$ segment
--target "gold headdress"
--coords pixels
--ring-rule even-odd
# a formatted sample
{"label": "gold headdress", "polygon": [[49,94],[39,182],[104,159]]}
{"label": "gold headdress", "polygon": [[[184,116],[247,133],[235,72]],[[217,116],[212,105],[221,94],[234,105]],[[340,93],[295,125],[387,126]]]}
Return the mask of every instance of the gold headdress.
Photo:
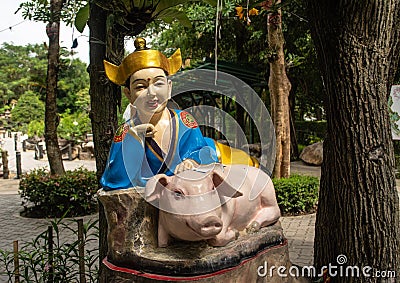
{"label": "gold headdress", "polygon": [[105,72],[108,78],[117,85],[124,85],[126,81],[132,74],[141,69],[154,67],[163,69],[165,71],[170,75],[174,74],[181,68],[182,62],[180,49],[177,49],[173,55],[168,58],[158,50],[147,49],[145,40],[142,38],[137,38],[134,43],[136,48],[135,51],[126,57],[119,66],[113,64],[105,60],[104,61]]}

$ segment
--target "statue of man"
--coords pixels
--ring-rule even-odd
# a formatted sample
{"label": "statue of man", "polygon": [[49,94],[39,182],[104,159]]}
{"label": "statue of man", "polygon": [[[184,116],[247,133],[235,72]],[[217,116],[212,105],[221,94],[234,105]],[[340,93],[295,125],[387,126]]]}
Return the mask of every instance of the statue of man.
{"label": "statue of man", "polygon": [[[130,118],[118,130],[114,138],[106,168],[101,180],[101,184],[105,190],[123,189],[135,186],[144,186],[149,178],[157,174],[173,175],[181,171],[196,167],[200,164],[207,164],[219,162],[225,163],[221,156],[221,151],[227,162],[231,164],[231,157],[232,153],[229,147],[219,144],[208,138],[203,137],[196,121],[189,112],[167,108],[167,102],[171,97],[172,83],[168,76],[172,75],[180,69],[182,64],[181,54],[179,48],[169,59],[159,51],[147,48],[144,38],[139,38],[135,40],[136,50],[125,58],[119,66],[104,61],[106,75],[115,84],[124,86],[123,92],[130,101]],[[245,155],[246,164],[257,165],[256,161]],[[241,156],[242,160],[244,152],[234,151]]]}

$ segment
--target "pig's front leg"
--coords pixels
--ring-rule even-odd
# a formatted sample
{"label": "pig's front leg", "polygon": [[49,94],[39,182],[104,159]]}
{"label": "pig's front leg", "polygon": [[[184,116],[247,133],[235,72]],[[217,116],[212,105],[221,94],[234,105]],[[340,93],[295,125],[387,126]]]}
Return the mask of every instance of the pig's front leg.
{"label": "pig's front leg", "polygon": [[165,227],[160,220],[158,224],[158,246],[161,247],[167,247],[171,239],[170,235],[169,234],[165,228]]}
{"label": "pig's front leg", "polygon": [[212,246],[224,246],[230,242],[237,239],[239,236],[239,231],[235,229],[226,229],[228,230],[223,230],[214,238],[208,240],[207,242]]}
{"label": "pig's front leg", "polygon": [[255,217],[246,228],[246,232],[249,233],[254,233],[260,230],[260,228],[268,226],[274,223],[279,220],[280,215],[280,211],[278,205],[270,207],[265,207],[260,210]]}

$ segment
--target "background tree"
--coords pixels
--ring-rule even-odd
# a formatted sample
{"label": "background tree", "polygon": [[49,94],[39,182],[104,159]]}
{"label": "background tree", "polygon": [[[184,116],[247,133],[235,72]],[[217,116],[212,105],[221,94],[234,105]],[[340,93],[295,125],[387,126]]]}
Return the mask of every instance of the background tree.
{"label": "background tree", "polygon": [[[13,130],[28,133],[29,137],[37,136],[39,138],[43,136],[44,126],[44,103],[46,95],[47,44],[40,44],[21,46],[15,46],[11,44],[4,43],[0,49],[0,112],[2,113],[7,109],[11,109],[11,120],[2,121],[4,126]],[[61,56],[59,65],[57,110],[61,115],[61,120],[66,119],[65,121],[78,122],[79,127],[64,127],[58,130],[60,137],[65,138],[71,137],[82,139],[86,133],[91,132],[90,123],[88,116],[90,100],[89,93],[89,77],[86,71],[86,65],[78,59],[74,59],[69,56],[69,52],[63,47],[60,51]],[[38,112],[38,104],[42,110]],[[15,109],[12,108],[16,101]],[[70,123],[64,123],[63,126],[67,125]],[[88,126],[80,127],[84,124]]]}
{"label": "background tree", "polygon": [[11,113],[13,121],[23,124],[28,125],[31,121],[39,119],[43,120],[45,109],[44,103],[40,100],[38,95],[32,91],[26,91],[18,100],[16,106],[12,109]]}
{"label": "background tree", "polygon": [[31,20],[47,22],[46,31],[49,39],[48,60],[46,83],[46,98],[45,121],[45,139],[48,158],[51,174],[56,174],[61,175],[65,173],[60,149],[58,143],[57,128],[59,121],[59,117],[57,113],[57,100],[58,87],[57,89],[60,54],[59,36],[60,28],[60,20],[65,18],[67,23],[71,23],[71,16],[82,1],[46,0],[31,0],[21,4],[19,9],[22,9],[23,17]]}
{"label": "background tree", "polygon": [[[88,75],[86,63],[75,59],[71,60],[66,57],[61,56],[67,50],[61,50],[60,64],[58,84],[57,109],[61,113],[65,112],[68,108],[71,112],[82,111],[82,107],[86,107],[90,104],[89,89],[89,75]],[[78,102],[83,99],[84,101]]]}
{"label": "background tree", "polygon": [[0,49],[0,107],[10,104],[12,99],[18,100],[21,95],[30,90],[41,95],[44,91],[46,86],[45,83],[47,61],[46,57],[47,51],[42,45],[33,45],[29,44],[25,46],[17,46],[7,43],[3,43]]}
{"label": "background tree", "polygon": [[[388,96],[400,58],[400,0],[378,1],[335,1],[331,0],[319,1],[308,0],[312,33],[316,45],[320,68],[324,82],[326,94],[327,135],[324,144],[324,160],[322,168],[320,195],[318,205],[314,251],[315,264],[319,267],[337,263],[337,256],[342,254],[347,256],[347,264],[361,267],[370,266],[377,270],[390,270],[400,274],[400,245],[399,200],[395,182],[393,146],[388,111]],[[364,278],[334,277],[335,282],[384,282],[381,278]]]}
{"label": "background tree", "polygon": [[272,0],[263,2],[263,8],[268,11],[268,22],[267,26],[268,32],[268,41],[269,51],[271,55],[269,56],[270,70],[269,80],[268,84],[271,98],[271,114],[275,129],[276,141],[276,153],[275,164],[273,174],[274,178],[288,178],[290,175],[290,123],[289,94],[291,87],[290,82],[286,74],[286,67],[284,51],[284,39],[282,29],[282,13],[280,8],[281,0]]}

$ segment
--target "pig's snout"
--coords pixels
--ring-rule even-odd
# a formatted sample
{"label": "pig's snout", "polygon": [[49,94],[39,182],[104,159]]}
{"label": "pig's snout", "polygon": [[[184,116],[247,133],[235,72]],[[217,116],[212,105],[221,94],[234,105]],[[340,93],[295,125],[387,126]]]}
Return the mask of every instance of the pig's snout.
{"label": "pig's snout", "polygon": [[209,216],[211,217],[207,217],[204,221],[203,220],[200,226],[200,234],[205,237],[211,237],[216,235],[220,233],[222,229],[223,224],[220,218],[219,218],[215,216]]}

